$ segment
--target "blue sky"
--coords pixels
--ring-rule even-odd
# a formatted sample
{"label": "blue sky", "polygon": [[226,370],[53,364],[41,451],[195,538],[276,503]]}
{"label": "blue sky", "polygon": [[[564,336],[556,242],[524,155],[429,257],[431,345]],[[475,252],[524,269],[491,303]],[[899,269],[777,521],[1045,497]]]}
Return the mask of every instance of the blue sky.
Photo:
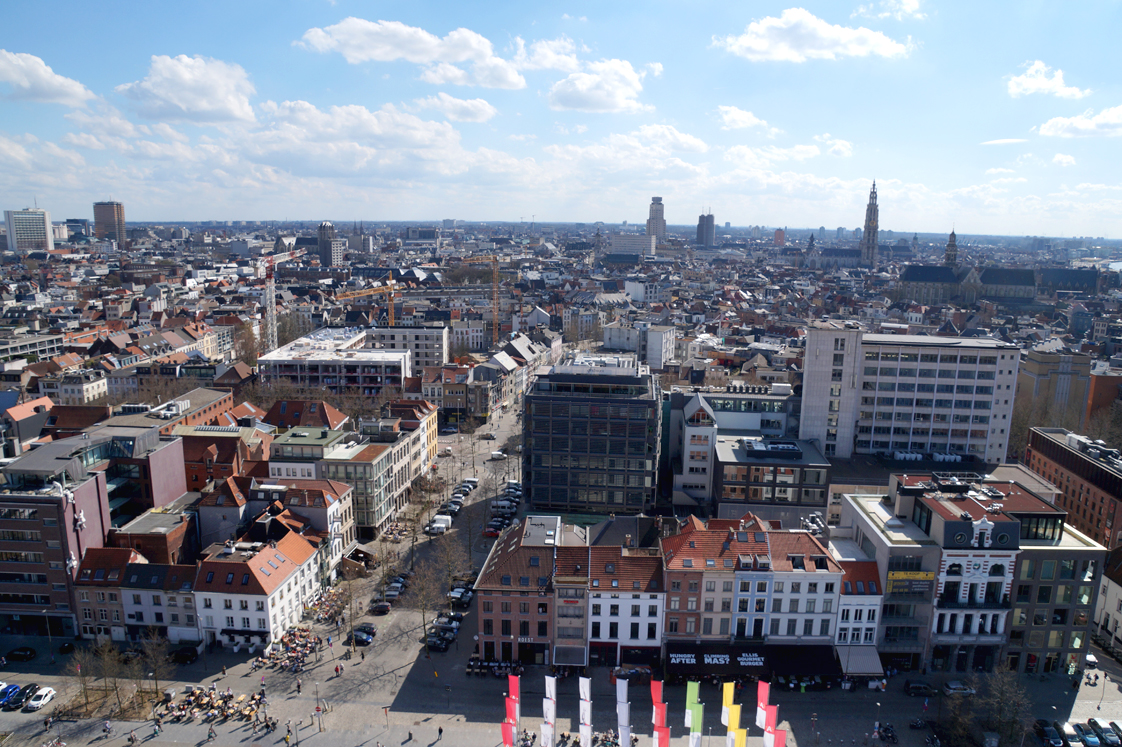
{"label": "blue sky", "polygon": [[883,229],[1122,237],[1122,184],[1117,175],[1122,128],[1122,89],[1113,55],[1122,6],[1114,2],[941,2],[937,0],[880,0],[801,4],[766,2],[522,3],[387,3],[314,0],[97,4],[47,1],[6,5],[0,35],[0,201],[8,210],[38,202],[57,218],[87,216],[95,199],[124,201],[129,220],[286,219],[435,220],[643,221],[651,195],[663,195],[668,223],[695,223],[701,208],[711,208],[719,224],[854,227],[861,224],[870,181],[877,179]]}

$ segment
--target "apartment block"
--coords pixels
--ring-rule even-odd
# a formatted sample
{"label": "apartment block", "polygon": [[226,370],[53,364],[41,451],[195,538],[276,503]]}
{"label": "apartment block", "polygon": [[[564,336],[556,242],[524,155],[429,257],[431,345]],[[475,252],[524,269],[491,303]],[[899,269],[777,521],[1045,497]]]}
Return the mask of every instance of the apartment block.
{"label": "apartment block", "polygon": [[853,323],[815,322],[808,327],[800,439],[820,443],[826,457],[848,458],[854,454],[892,454],[899,452],[960,455],[994,464],[1003,460],[1008,442],[1020,355],[1016,346],[993,338],[870,334]]}
{"label": "apartment block", "polygon": [[258,358],[260,379],[266,383],[282,378],[290,379],[297,386],[317,389],[322,388],[335,392],[356,390],[367,396],[377,396],[385,386],[401,390],[404,379],[412,376],[412,354],[407,349],[395,350],[370,349],[366,347],[366,331],[352,328],[342,329],[329,328],[317,331]]}
{"label": "apartment block", "polygon": [[449,362],[451,333],[448,327],[442,326],[406,326],[378,327],[367,330],[366,348],[395,351],[406,350],[411,354],[411,371],[419,372],[427,366],[442,366]]}

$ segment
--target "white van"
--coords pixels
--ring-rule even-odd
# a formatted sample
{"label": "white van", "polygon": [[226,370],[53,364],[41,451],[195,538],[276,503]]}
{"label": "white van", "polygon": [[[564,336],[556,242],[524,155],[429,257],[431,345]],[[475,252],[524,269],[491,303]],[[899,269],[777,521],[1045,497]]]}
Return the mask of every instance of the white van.
{"label": "white van", "polygon": [[516,506],[512,502],[504,500],[499,500],[491,502],[490,506],[490,511],[512,511],[516,510]]}
{"label": "white van", "polygon": [[491,460],[503,460],[507,459],[507,455],[500,451],[492,451],[491,454]]}
{"label": "white van", "polygon": [[473,488],[478,486],[479,480],[473,477],[467,477],[463,479],[463,483],[471,485]]}

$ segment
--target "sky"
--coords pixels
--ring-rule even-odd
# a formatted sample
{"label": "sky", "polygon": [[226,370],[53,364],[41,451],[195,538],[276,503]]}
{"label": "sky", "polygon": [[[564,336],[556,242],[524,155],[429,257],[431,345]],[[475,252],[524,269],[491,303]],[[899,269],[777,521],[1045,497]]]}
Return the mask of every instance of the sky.
{"label": "sky", "polygon": [[460,3],[303,0],[88,3],[42,0],[5,4],[0,27],[0,205],[11,210],[38,204],[55,218],[90,217],[94,200],[123,201],[128,221],[272,220],[644,222],[652,195],[662,195],[669,224],[696,224],[698,214],[711,210],[720,226],[861,226],[870,185],[877,182],[882,230],[984,234],[1122,237],[1122,86],[1114,57],[1122,4],[1110,2],[883,0],[595,3],[508,2]]}

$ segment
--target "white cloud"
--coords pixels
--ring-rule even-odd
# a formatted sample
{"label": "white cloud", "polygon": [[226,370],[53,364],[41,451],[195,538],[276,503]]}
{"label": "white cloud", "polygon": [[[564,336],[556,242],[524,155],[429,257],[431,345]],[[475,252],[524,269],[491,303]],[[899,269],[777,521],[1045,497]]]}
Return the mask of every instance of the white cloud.
{"label": "white cloud", "polygon": [[1003,139],[998,139],[982,142],[981,145],[1002,145],[1022,143],[1027,142],[1027,139],[1017,138],[1005,138]]}
{"label": "white cloud", "polygon": [[588,130],[587,125],[576,125],[569,127],[559,124],[554,126],[558,133],[563,135],[576,134],[582,134]]}
{"label": "white cloud", "polygon": [[1023,177],[1003,177],[990,180],[989,184],[1002,184],[1025,183],[1029,180]]}
{"label": "white cloud", "polygon": [[1036,60],[1031,63],[1025,63],[1023,67],[1027,68],[1023,74],[1015,76],[1008,76],[1008,94],[1014,98],[1037,93],[1052,95],[1062,98],[1078,99],[1092,94],[1091,90],[1065,85],[1062,70],[1057,69],[1054,71],[1042,61]]}
{"label": "white cloud", "polygon": [[1052,159],[1052,163],[1062,166],[1072,166],[1076,164],[1076,160],[1073,156],[1064,154],[1056,153]]}
{"label": "white cloud", "polygon": [[32,101],[63,104],[72,107],[79,107],[84,105],[86,101],[96,97],[93,93],[78,81],[57,74],[39,57],[25,53],[14,53],[0,49],[0,83],[5,83],[11,86],[9,98]]}
{"label": "white cloud", "polygon": [[835,60],[844,57],[877,56],[891,58],[906,56],[909,47],[879,32],[862,27],[854,28],[831,24],[802,8],[790,8],[783,11],[780,17],[767,17],[750,23],[742,34],[735,36],[713,37],[713,45],[726,48],[729,52],[752,61],[776,61],[803,62],[809,59]]}
{"label": "white cloud", "polygon": [[143,80],[117,86],[115,90],[137,103],[140,114],[148,118],[166,121],[184,121],[207,124],[241,121],[251,123],[255,118],[249,97],[256,92],[245,70],[239,65],[205,57],[153,55],[148,74]]}
{"label": "white cloud", "polygon": [[725,159],[737,163],[740,167],[751,167],[762,168],[767,167],[776,162],[792,160],[801,161],[818,156],[821,152],[817,145],[797,145],[787,148],[781,148],[774,146],[755,148],[748,146],[733,146],[726,151]]}
{"label": "white cloud", "polygon": [[616,59],[607,59],[587,64],[587,72],[577,72],[554,84],[550,90],[549,99],[552,109],[572,109],[589,112],[628,112],[647,111],[654,108],[640,103],[638,97],[642,90],[642,80],[645,74],[636,71],[628,61]]}
{"label": "white cloud", "polygon": [[498,113],[497,109],[484,99],[479,98],[467,100],[453,97],[441,91],[438,95],[414,100],[419,107],[435,109],[441,112],[449,119],[456,121],[479,122],[486,122]]}
{"label": "white cloud", "polygon": [[[350,63],[406,61],[426,67],[420,79],[437,84],[477,85],[484,87],[518,89],[525,87],[526,83],[513,64],[496,56],[491,42],[484,36],[465,28],[456,29],[441,38],[421,28],[394,21],[373,21],[349,17],[332,26],[309,29],[295,45],[322,53],[337,51]],[[471,63],[470,73],[456,66]]]}
{"label": "white cloud", "polygon": [[562,20],[575,20],[583,22],[587,22],[587,16],[574,17],[566,13],[562,14]]}
{"label": "white cloud", "polygon": [[650,73],[654,77],[660,77],[663,72],[664,68],[662,63],[657,62],[649,63],[645,66]]}
{"label": "white cloud", "polygon": [[901,21],[907,18],[922,20],[926,18],[926,14],[920,10],[921,0],[880,0],[880,3],[859,6],[857,10],[852,13],[851,17],[863,16],[881,19],[892,18]]}
{"label": "white cloud", "polygon": [[828,133],[814,137],[815,141],[825,144],[828,148],[827,152],[831,155],[839,157],[848,157],[852,156],[853,148],[852,143],[838,138],[834,138]]}
{"label": "white cloud", "polygon": [[514,41],[516,51],[512,61],[516,68],[530,70],[550,69],[570,73],[580,69],[580,62],[576,55],[577,47],[573,40],[565,36],[550,40],[537,40],[531,43],[528,48],[522,37],[516,37]]}
{"label": "white cloud", "polygon": [[985,171],[985,174],[989,175],[998,174],[1010,173],[1015,173],[1015,171],[1011,169],[998,167],[993,167],[995,168],[990,168]]}
{"label": "white cloud", "polygon": [[681,132],[671,125],[642,125],[635,133],[640,137],[665,146],[673,151],[682,151],[698,153],[704,153],[708,151],[708,145],[697,137]]}
{"label": "white cloud", "polygon": [[1113,136],[1122,135],[1122,105],[1102,110],[1099,114],[1093,114],[1093,110],[1089,109],[1082,114],[1071,117],[1057,117],[1049,120],[1039,127],[1039,131],[1041,135],[1063,137],[1096,136],[1096,135]]}
{"label": "white cloud", "polygon": [[537,139],[537,134],[513,134],[508,136],[510,140],[525,142],[529,142]]}

